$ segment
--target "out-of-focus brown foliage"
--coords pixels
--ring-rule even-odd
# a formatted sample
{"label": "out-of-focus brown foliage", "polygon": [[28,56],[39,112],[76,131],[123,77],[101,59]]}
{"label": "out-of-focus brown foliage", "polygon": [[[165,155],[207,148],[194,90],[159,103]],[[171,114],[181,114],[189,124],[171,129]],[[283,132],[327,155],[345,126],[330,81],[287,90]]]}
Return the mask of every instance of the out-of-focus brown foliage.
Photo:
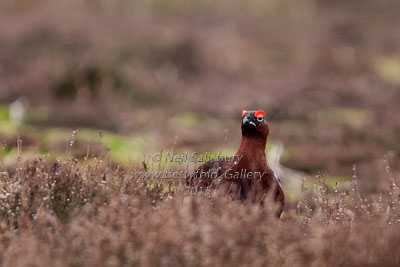
{"label": "out-of-focus brown foliage", "polygon": [[[112,1],[94,0],[52,1],[38,0],[34,1],[1,1],[0,10],[0,102],[7,104],[21,97],[28,103],[27,122],[34,126],[93,127],[129,134],[151,136],[154,150],[170,147],[199,149],[203,151],[219,146],[226,137],[224,130],[228,129],[227,148],[236,147],[240,134],[236,121],[241,109],[264,109],[272,126],[271,139],[278,139],[294,152],[288,155],[284,164],[314,174],[321,170],[335,176],[349,176],[349,165],[357,163],[370,181],[374,179],[372,168],[388,150],[399,151],[400,120],[398,115],[400,64],[400,23],[398,14],[399,2],[395,0],[377,1],[285,1],[198,1],[162,0]],[[188,128],[186,124],[170,123],[182,120],[182,113],[196,114],[196,121]]]}
{"label": "out-of-focus brown foliage", "polygon": [[[134,129],[134,125],[124,122],[126,113],[160,107],[176,111],[181,109],[233,116],[243,106],[263,106],[273,120],[292,119],[306,116],[314,110],[336,107],[368,109],[384,118],[374,123],[385,124],[395,117],[390,115],[398,95],[398,86],[389,74],[397,69],[384,65],[384,58],[399,55],[399,19],[397,15],[398,2],[394,0],[380,1],[302,1],[298,4],[287,1],[193,1],[189,4],[182,1],[94,1],[73,0],[68,1],[7,1],[1,4],[0,59],[2,79],[0,97],[5,101],[23,95],[36,103],[53,105],[53,123],[81,119],[106,127],[120,129]],[[95,120],[101,111],[108,116],[104,122]],[[207,104],[199,100],[206,98]]]}
{"label": "out-of-focus brown foliage", "polygon": [[[230,0],[135,0],[1,0],[0,5],[0,241],[0,265],[5,266],[264,266],[399,266],[399,185],[400,85],[400,2],[396,0],[310,0],[298,1],[282,0],[250,1]],[[278,141],[284,143],[281,165],[305,176],[323,175],[329,185],[306,180],[301,200],[288,191],[288,204],[281,222],[270,218],[268,211],[220,198],[182,198],[182,189],[177,181],[150,181],[132,180],[130,174],[137,156],[172,148],[176,151],[230,151],[240,143],[240,113],[241,109],[264,109],[271,131],[268,146]],[[131,164],[117,166],[115,156]],[[107,134],[97,137],[98,129],[108,130]],[[24,163],[20,158],[39,158]],[[109,146],[111,152],[104,152],[103,144]],[[289,181],[294,177],[290,175],[281,179]],[[355,167],[357,176],[351,179]]]}
{"label": "out-of-focus brown foliage", "polygon": [[396,266],[400,263],[400,193],[389,167],[386,179],[387,187],[379,197],[364,196],[358,191],[357,176],[353,178],[351,189],[347,191],[331,190],[323,183],[315,181],[315,191],[305,192],[305,198],[294,207],[288,209],[285,216],[279,221],[273,216],[271,210],[255,205],[233,202],[222,196],[202,197],[183,197],[183,190],[178,185],[176,180],[137,180],[131,178],[130,169],[99,163],[87,164],[69,160],[61,160],[52,164],[41,158],[34,162],[21,164],[14,174],[2,173],[0,199],[0,265],[5,266],[228,266]]}

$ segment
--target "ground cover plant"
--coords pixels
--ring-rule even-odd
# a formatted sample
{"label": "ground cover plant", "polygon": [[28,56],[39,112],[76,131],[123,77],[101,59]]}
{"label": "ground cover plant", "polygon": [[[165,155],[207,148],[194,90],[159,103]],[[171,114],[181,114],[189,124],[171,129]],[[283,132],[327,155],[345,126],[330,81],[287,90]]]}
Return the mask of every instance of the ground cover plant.
{"label": "ground cover plant", "polygon": [[34,161],[20,162],[14,170],[1,172],[0,216],[1,234],[0,261],[3,266],[268,266],[397,266],[400,262],[399,254],[400,236],[400,192],[391,172],[388,157],[386,163],[385,190],[376,195],[363,195],[359,192],[356,168],[349,188],[345,190],[329,187],[321,176],[313,179],[313,190],[303,187],[303,199],[289,205],[279,221],[271,215],[272,211],[257,205],[232,201],[223,196],[199,197],[183,197],[184,190],[178,181],[132,179],[132,168],[108,163],[102,158],[97,158],[92,162],[81,162],[72,158],[59,159],[52,161],[45,158],[38,158]]}
{"label": "ground cover plant", "polygon": [[[400,116],[400,21],[398,0],[306,0],[300,1],[278,0],[195,0],[191,1],[171,0],[1,0],[0,5],[0,266],[399,266]],[[279,221],[270,217],[271,211],[266,207],[237,202],[220,195],[185,197],[184,182],[172,179],[132,179],[132,172],[149,171],[193,171],[199,164],[155,162],[151,157],[156,153],[234,154],[240,142],[240,112],[244,110],[264,110],[270,130],[266,151],[268,165],[280,176],[287,203]]]}

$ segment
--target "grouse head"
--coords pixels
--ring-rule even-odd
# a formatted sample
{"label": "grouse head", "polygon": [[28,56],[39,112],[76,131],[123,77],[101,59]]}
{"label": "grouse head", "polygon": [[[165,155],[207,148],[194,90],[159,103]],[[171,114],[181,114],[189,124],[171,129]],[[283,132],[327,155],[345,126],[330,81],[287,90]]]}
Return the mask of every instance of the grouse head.
{"label": "grouse head", "polygon": [[264,139],[267,139],[269,132],[269,128],[267,123],[266,123],[264,110],[263,112],[262,110],[256,111],[249,111],[243,110],[242,113],[242,125],[241,123],[242,135],[244,137],[260,137]]}

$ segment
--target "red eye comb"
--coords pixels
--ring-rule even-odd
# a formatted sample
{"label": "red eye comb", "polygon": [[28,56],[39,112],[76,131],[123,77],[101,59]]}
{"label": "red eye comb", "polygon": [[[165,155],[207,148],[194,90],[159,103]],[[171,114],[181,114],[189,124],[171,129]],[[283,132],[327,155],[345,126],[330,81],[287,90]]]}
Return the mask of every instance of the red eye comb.
{"label": "red eye comb", "polygon": [[260,110],[254,113],[256,114],[254,114],[255,118],[257,118],[261,116],[262,117],[266,116],[265,115],[264,111]]}
{"label": "red eye comb", "polygon": [[245,115],[246,111],[247,110],[242,110],[242,117]]}

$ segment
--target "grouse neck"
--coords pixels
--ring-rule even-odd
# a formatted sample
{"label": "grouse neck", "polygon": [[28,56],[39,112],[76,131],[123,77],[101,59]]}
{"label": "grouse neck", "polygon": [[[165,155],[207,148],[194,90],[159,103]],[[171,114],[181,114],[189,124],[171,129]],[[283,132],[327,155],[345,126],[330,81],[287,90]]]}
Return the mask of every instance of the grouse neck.
{"label": "grouse neck", "polygon": [[242,139],[237,155],[255,155],[258,157],[263,157],[265,161],[265,154],[266,142],[267,142],[266,138],[264,138],[260,136],[242,136]]}

